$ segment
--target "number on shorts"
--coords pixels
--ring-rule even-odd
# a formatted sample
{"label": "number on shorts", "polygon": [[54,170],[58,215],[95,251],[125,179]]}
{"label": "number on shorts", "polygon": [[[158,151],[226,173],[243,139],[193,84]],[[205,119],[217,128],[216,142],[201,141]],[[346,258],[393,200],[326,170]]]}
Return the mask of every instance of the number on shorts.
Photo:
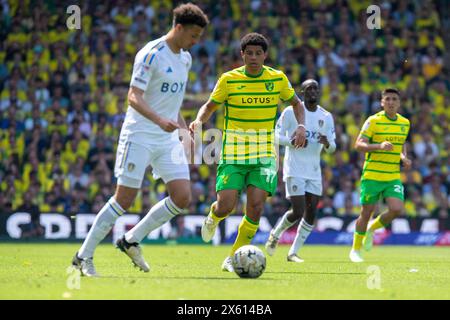
{"label": "number on shorts", "polygon": [[403,189],[404,189],[402,185],[394,185],[394,190],[396,193],[400,193],[403,194]]}

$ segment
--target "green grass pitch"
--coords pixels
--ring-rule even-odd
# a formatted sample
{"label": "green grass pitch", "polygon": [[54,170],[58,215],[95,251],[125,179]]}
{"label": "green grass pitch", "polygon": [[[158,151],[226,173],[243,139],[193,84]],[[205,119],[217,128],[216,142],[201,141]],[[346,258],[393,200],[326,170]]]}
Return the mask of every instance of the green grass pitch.
{"label": "green grass pitch", "polygon": [[259,279],[241,279],[235,274],[221,271],[220,266],[230,247],[226,246],[181,245],[143,245],[144,254],[151,266],[149,274],[137,271],[126,256],[111,245],[103,244],[97,249],[94,261],[101,278],[80,278],[78,290],[76,274],[67,275],[66,271],[74,252],[79,248],[79,244],[26,244],[2,243],[0,247],[0,299],[209,299],[217,300],[276,299],[450,299],[450,248],[428,247],[375,247],[369,254],[365,254],[366,262],[354,265],[347,258],[350,247],[336,246],[306,246],[301,253],[306,262],[299,264],[285,262],[288,246],[280,246],[274,257],[267,257],[267,269]]}

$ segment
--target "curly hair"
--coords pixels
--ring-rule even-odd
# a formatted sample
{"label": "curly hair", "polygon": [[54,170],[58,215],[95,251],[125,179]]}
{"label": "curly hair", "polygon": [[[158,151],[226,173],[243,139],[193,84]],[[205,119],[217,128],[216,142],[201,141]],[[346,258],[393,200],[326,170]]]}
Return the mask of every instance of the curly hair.
{"label": "curly hair", "polygon": [[185,3],[187,4],[182,4],[177,7],[173,10],[173,27],[177,24],[188,25],[196,25],[202,28],[205,28],[209,22],[208,18],[205,14],[197,5],[190,3]]}
{"label": "curly hair", "polygon": [[266,52],[268,47],[268,40],[262,35],[258,33],[250,33],[246,35],[241,39],[241,51],[245,51],[246,46],[251,45],[261,46],[264,52]]}

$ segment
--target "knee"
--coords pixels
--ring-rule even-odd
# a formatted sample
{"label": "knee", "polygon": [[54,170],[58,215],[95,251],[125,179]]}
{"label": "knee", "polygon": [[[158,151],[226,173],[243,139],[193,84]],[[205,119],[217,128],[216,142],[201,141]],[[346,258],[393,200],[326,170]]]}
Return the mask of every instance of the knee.
{"label": "knee", "polygon": [[134,200],[134,197],[127,196],[121,195],[116,194],[114,197],[116,201],[121,207],[123,210],[127,210],[131,207]]}
{"label": "knee", "polygon": [[394,217],[397,217],[401,215],[403,211],[403,207],[401,206],[394,206],[389,209],[391,210],[389,210]]}
{"label": "knee", "polygon": [[177,207],[181,209],[185,209],[189,207],[190,203],[191,203],[192,197],[190,192],[185,192],[187,193],[181,193],[176,195],[175,197],[171,198],[173,202]]}
{"label": "knee", "polygon": [[249,203],[247,206],[247,211],[248,213],[253,215],[254,216],[259,216],[259,218],[262,214],[264,209],[264,203],[262,202],[255,202],[253,203]]}
{"label": "knee", "polygon": [[230,214],[233,210],[234,208],[234,202],[232,201],[217,201],[216,207],[215,209],[215,213],[219,215],[219,216],[226,215]]}
{"label": "knee", "polygon": [[372,214],[372,210],[364,209],[363,207],[363,211],[362,209],[361,214],[359,218],[360,220],[367,221],[367,223],[370,219]]}

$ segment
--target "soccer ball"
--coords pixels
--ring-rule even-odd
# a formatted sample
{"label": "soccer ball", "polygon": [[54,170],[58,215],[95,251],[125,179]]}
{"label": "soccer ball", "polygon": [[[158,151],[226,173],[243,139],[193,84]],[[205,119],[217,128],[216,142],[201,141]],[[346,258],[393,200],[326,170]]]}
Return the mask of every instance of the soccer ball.
{"label": "soccer ball", "polygon": [[266,267],[266,258],[263,252],[257,247],[253,245],[246,245],[239,248],[235,253],[232,258],[232,264],[235,272],[239,277],[244,278],[257,278],[262,275]]}

